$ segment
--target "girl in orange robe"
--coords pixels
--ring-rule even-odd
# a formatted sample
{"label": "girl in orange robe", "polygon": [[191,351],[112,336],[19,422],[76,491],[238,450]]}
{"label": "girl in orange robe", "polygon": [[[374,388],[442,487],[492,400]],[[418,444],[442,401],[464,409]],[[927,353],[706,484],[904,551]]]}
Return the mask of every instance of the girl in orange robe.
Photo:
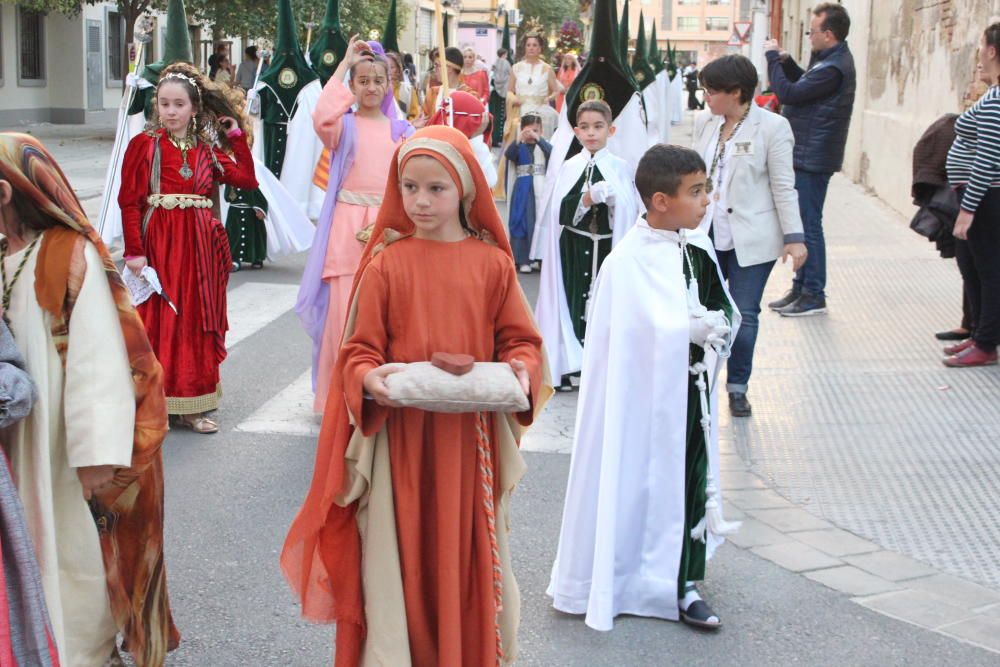
{"label": "girl in orange robe", "polygon": [[[381,211],[355,278],[352,306],[325,413],[311,489],[290,530],[280,559],[286,575],[300,597],[306,618],[337,623],[335,665],[385,664],[421,667],[492,667],[515,659],[519,596],[511,570],[507,538],[508,495],[525,468],[516,447],[522,429],[530,424],[552,392],[538,331],[517,280],[507,237],[468,140],[455,129],[437,126],[417,131],[394,155]],[[385,388],[386,363],[427,361],[437,351],[470,354],[478,361],[509,362],[532,403],[528,411],[514,415],[490,413],[446,414],[392,406]]]}

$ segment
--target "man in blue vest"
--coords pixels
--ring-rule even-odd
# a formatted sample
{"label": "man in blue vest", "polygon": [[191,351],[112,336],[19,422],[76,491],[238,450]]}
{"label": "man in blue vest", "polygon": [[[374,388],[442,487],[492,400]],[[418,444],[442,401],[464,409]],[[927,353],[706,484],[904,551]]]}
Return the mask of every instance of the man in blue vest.
{"label": "man in blue vest", "polygon": [[765,46],[770,83],[792,128],[795,140],[793,161],[808,258],[794,278],[792,289],[780,300],[770,303],[769,307],[783,316],[796,317],[826,312],[826,256],[822,220],[822,212],[831,175],[841,169],[855,95],[856,79],[853,57],[846,42],[851,20],[841,4],[826,2],[814,7],[808,34],[812,49],[812,56],[807,70],[802,70],[774,39],[766,41]]}

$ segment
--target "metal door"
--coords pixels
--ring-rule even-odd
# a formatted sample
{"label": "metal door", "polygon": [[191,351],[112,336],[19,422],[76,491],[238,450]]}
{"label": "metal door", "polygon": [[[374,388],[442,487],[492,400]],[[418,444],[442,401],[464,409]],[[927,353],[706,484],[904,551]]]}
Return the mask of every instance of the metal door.
{"label": "metal door", "polygon": [[86,69],[87,91],[87,110],[104,110],[104,79],[101,43],[101,20],[86,20]]}

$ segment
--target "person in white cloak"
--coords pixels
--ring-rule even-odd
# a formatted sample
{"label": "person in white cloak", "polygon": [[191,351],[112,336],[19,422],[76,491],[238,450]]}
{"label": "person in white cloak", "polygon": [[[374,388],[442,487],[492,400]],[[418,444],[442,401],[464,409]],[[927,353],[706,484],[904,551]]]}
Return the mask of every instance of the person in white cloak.
{"label": "person in white cloak", "polygon": [[705,564],[726,533],[739,527],[722,519],[718,474],[717,434],[712,431],[707,384],[710,375],[714,379],[718,359],[726,356],[740,317],[727,292],[708,235],[696,229],[707,208],[705,164],[694,150],[661,144],[649,149],[640,164],[636,183],[648,211],[609,256],[599,276],[590,311],[574,444],[558,549],[548,590],[556,609],[573,614],[585,614],[585,624],[600,631],[612,630],[614,616],[628,614],[678,620],[703,628],[718,629],[721,620],[699,596],[694,582],[704,578]]}
{"label": "person in white cloak", "polygon": [[545,343],[553,378],[561,378],[561,391],[573,390],[569,376],[581,370],[586,324],[585,313],[593,282],[605,257],[634,223],[639,212],[639,200],[633,182],[633,171],[626,161],[612,154],[608,147],[608,139],[616,132],[611,123],[611,109],[605,102],[594,100],[581,104],[577,112],[575,133],[583,148],[579,153],[563,163],[549,199],[539,295],[536,310],[536,318]]}

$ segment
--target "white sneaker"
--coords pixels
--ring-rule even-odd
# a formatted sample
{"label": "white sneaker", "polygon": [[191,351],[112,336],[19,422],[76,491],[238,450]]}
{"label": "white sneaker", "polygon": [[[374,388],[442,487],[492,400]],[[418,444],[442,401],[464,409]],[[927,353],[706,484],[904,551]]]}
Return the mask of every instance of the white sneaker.
{"label": "white sneaker", "polygon": [[519,266],[519,270],[521,274],[522,273],[527,274],[532,273],[532,268],[529,264],[524,264]]}

